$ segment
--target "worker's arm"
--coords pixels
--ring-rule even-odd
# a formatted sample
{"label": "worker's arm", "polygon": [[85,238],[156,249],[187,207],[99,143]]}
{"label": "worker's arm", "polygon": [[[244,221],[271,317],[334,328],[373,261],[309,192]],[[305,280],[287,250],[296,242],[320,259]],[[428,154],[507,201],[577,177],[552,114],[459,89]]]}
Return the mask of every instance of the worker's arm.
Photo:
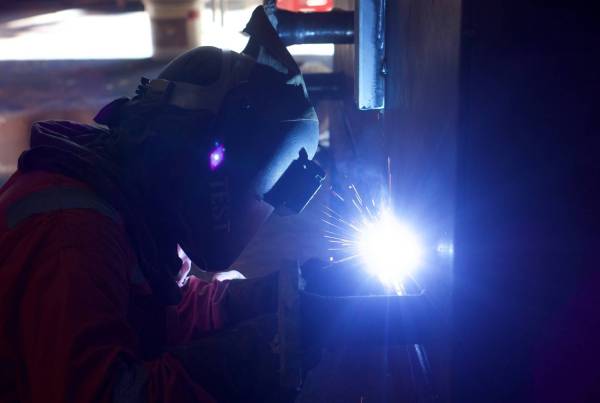
{"label": "worker's arm", "polygon": [[32,258],[23,294],[18,322],[21,354],[24,362],[21,390],[28,402],[164,402],[213,402],[212,398],[199,386],[193,382],[178,361],[171,355],[165,354],[151,361],[141,361],[136,350],[136,337],[127,320],[129,289],[125,241],[112,221],[95,213],[80,210],[52,214],[53,220],[42,222],[37,230],[49,231],[43,243],[30,251]]}
{"label": "worker's arm", "polygon": [[246,320],[277,312],[278,278],[277,272],[264,276],[255,278],[218,281],[219,280],[208,281],[192,276],[182,290],[182,302],[176,307],[172,307],[169,312],[168,319],[169,340],[171,345],[181,345],[203,337],[212,332],[236,325]]}

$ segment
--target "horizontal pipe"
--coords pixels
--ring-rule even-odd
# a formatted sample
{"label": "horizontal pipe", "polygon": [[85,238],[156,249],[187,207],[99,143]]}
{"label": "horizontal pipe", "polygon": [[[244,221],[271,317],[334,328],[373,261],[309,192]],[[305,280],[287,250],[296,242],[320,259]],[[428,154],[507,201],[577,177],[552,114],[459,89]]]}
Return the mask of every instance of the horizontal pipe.
{"label": "horizontal pipe", "polygon": [[309,73],[303,75],[306,86],[311,100],[316,100],[333,99],[331,100],[341,99],[345,96],[348,90],[347,77],[341,73]]}
{"label": "horizontal pipe", "polygon": [[305,13],[298,13],[281,10],[278,10],[274,12],[277,20],[277,30],[282,41],[286,46],[296,44],[315,44],[322,43],[345,44],[350,44],[354,42],[354,12],[350,11],[340,11]]}

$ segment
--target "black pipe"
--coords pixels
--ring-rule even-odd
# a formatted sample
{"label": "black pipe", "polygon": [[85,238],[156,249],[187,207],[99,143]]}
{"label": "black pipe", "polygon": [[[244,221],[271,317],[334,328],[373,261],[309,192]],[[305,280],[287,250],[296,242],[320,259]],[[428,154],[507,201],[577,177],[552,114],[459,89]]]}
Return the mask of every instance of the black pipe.
{"label": "black pipe", "polygon": [[350,44],[354,42],[354,11],[339,11],[339,10],[323,13],[298,13],[281,10],[278,10],[274,12],[277,20],[277,30],[282,41],[286,46],[297,44],[314,44],[321,43]]}
{"label": "black pipe", "polygon": [[340,73],[311,73],[303,75],[306,86],[310,97],[312,101],[319,100],[329,99],[334,100],[341,99],[346,95],[348,87],[346,75]]}

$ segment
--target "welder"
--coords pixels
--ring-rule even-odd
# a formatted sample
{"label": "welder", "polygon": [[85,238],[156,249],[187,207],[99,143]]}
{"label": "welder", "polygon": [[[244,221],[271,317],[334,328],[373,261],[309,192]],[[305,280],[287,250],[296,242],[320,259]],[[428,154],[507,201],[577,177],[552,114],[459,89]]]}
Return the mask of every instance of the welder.
{"label": "welder", "polygon": [[[276,281],[271,277],[254,280],[204,281],[189,275],[188,255],[203,271],[226,271],[271,211],[298,212],[308,202],[322,181],[323,171],[311,160],[317,149],[318,122],[297,66],[279,39],[260,6],[245,29],[251,38],[242,54],[210,47],[195,48],[172,61],[155,80],[142,79],[134,97],[115,100],[98,112],[95,126],[63,121],[38,122],[31,129],[31,148],[20,156],[18,170],[0,191],[0,401],[45,402],[107,402],[111,401],[212,402],[219,398],[210,393],[215,386],[190,375],[190,368],[169,348],[190,343],[212,333],[276,310]],[[217,380],[231,375],[217,373],[210,381]],[[255,368],[248,366],[242,372],[251,376]]]}

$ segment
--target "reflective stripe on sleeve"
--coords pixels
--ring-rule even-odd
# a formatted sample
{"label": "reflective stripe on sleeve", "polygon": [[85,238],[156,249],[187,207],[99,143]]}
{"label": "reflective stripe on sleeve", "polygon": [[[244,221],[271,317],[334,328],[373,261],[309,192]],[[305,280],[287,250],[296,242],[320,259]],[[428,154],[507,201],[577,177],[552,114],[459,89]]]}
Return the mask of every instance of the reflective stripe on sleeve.
{"label": "reflective stripe on sleeve", "polygon": [[19,223],[36,214],[48,213],[53,212],[71,209],[90,209],[108,217],[119,224],[120,220],[119,214],[110,206],[99,199],[97,195],[90,191],[85,189],[73,187],[53,187],[32,193],[15,202],[7,209],[6,218],[7,227],[11,229],[15,228]]}

